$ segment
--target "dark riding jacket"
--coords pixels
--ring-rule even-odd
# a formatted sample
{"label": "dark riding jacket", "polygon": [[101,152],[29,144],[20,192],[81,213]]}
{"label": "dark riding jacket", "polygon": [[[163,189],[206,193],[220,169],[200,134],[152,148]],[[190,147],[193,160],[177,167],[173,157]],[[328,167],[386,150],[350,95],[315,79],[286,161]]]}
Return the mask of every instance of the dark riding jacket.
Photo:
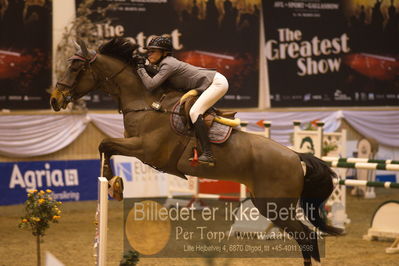
{"label": "dark riding jacket", "polygon": [[166,56],[159,64],[159,72],[152,77],[148,74],[145,68],[139,68],[137,72],[146,88],[151,91],[157,88],[166,81],[174,88],[180,90],[184,91],[188,91],[192,89],[195,89],[201,92],[205,91],[211,84],[216,73],[216,71],[197,67],[181,61],[171,56]]}

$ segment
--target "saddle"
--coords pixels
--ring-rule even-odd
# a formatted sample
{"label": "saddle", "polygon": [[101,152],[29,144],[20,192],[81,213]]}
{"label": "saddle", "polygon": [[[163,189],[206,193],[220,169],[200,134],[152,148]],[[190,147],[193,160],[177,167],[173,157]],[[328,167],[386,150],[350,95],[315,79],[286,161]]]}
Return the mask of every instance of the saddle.
{"label": "saddle", "polygon": [[[214,121],[216,121],[222,124],[230,126],[237,126],[239,125],[239,121],[234,119],[237,112],[229,111],[223,111],[218,109],[214,107],[211,108],[205,112],[204,116],[204,120],[206,124],[210,129]],[[196,96],[191,96],[186,99],[182,104],[183,106],[184,107],[180,109],[180,114],[184,116],[188,121],[192,121],[190,119],[189,113],[191,108],[198,99],[200,97]],[[234,123],[238,122],[238,124],[234,124]]]}
{"label": "saddle", "polygon": [[[205,123],[209,129],[208,133],[209,135],[210,142],[217,144],[224,143],[229,137],[232,131],[232,128],[240,124],[239,119],[235,118],[236,112],[228,111],[223,111],[213,107],[206,111],[203,117]],[[190,117],[189,112],[191,108],[198,98],[198,96],[191,96],[180,104],[179,100],[173,108],[173,113],[171,116],[171,126],[174,131],[179,134],[189,136],[194,136],[194,132]]]}

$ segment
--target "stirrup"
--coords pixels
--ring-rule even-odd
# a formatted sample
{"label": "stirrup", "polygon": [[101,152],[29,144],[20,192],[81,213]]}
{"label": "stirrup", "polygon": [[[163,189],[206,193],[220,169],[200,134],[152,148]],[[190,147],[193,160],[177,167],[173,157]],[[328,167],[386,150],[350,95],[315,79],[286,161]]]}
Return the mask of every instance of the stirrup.
{"label": "stirrup", "polygon": [[193,158],[189,158],[190,163],[191,161],[191,166],[193,167],[197,167],[199,165],[204,165],[212,167],[215,166],[215,162],[213,161],[206,161],[200,160],[196,160]]}
{"label": "stirrup", "polygon": [[199,163],[198,158],[198,152],[196,148],[194,148],[193,151],[193,157],[189,158],[190,163],[192,167],[194,167],[198,166]]}

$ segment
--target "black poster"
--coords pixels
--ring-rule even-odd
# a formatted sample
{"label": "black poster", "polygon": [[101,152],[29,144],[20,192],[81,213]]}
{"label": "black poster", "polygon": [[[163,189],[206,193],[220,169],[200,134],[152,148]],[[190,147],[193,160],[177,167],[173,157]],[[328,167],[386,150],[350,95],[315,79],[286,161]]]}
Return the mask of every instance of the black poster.
{"label": "black poster", "polygon": [[263,0],[263,7],[266,42],[265,44],[269,78],[271,102],[273,107],[326,106],[358,106],[399,105],[399,92],[398,72],[399,39],[398,16],[394,1],[330,0],[326,1],[318,0],[297,1]]}
{"label": "black poster", "polygon": [[[143,48],[153,35],[170,34],[173,40],[174,56],[178,59],[197,66],[216,69],[229,80],[229,91],[218,103],[218,107],[258,107],[258,82],[259,32],[259,20],[260,0],[241,1],[237,0],[195,0],[191,1],[177,0],[157,0],[141,1],[119,0],[103,0],[94,2],[92,8],[105,7],[110,4],[117,4],[116,8],[107,13],[107,17],[111,19],[111,23],[97,24],[97,38],[109,39],[113,37],[127,37],[133,42],[140,45],[140,51],[144,52]],[[88,101],[88,107],[103,108],[108,105],[103,99],[97,103]],[[77,0],[77,7],[83,1]]]}
{"label": "black poster", "polygon": [[0,2],[0,109],[49,109],[49,94],[47,91],[51,85],[52,24],[52,1],[48,0],[37,1],[29,0],[5,0]]}

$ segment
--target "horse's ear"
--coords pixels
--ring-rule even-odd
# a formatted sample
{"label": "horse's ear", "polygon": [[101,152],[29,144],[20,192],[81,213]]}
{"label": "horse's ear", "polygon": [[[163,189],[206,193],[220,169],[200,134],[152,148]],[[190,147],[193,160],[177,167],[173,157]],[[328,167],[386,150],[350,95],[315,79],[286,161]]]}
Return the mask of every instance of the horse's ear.
{"label": "horse's ear", "polygon": [[82,52],[82,50],[79,44],[75,41],[73,41],[74,46],[76,51],[75,53],[77,54],[81,54]]}
{"label": "horse's ear", "polygon": [[89,52],[86,45],[84,41],[80,39],[79,40],[78,38],[77,43],[80,47],[81,49],[81,55],[85,58],[89,58],[90,56]]}

